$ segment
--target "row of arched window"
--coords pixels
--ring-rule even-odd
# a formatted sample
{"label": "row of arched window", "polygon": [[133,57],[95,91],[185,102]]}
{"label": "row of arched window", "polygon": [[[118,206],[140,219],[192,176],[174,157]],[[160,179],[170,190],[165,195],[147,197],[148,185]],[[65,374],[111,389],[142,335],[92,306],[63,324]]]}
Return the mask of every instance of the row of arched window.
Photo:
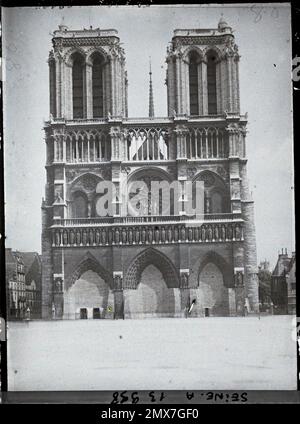
{"label": "row of arched window", "polygon": [[[139,212],[137,216],[160,215],[176,215],[180,214],[178,208],[181,210],[178,200],[179,193],[176,187],[170,187],[169,194],[160,188],[158,193],[157,204],[152,204],[156,201],[151,194],[151,184],[153,181],[164,182],[164,175],[154,174],[150,173],[145,174],[137,174],[132,182],[143,181],[147,187],[146,191],[129,183],[128,188],[129,199],[136,198],[135,196],[139,194],[139,204],[133,203]],[[221,178],[209,172],[204,172],[193,182],[192,197],[192,207],[196,209],[196,195],[204,195],[204,214],[216,214],[229,213],[231,208],[229,191],[224,182]],[[89,218],[98,216],[96,205],[99,198],[102,194],[87,195],[80,187],[71,192],[69,214],[70,218]],[[204,181],[204,193],[200,192],[196,194],[197,186],[196,181]],[[128,215],[135,215],[131,209],[129,202],[127,211]],[[118,192],[115,200],[119,200]],[[106,204],[105,209],[109,206]]]}
{"label": "row of arched window", "polygon": [[[202,109],[200,106],[200,93],[203,89],[202,85],[206,78],[207,90],[207,110],[208,114],[217,114],[217,74],[216,70],[217,56],[215,52],[211,51],[207,53],[206,77],[202,78],[199,54],[193,50],[189,55],[189,68],[188,72],[189,82],[189,103],[190,115],[194,116],[201,115]],[[71,83],[72,89],[73,119],[82,119],[86,117],[87,101],[86,63],[84,58],[79,52],[75,52],[71,57],[72,69],[72,79]],[[106,112],[104,104],[106,95],[104,87],[105,81],[104,69],[105,61],[104,57],[98,51],[91,56],[91,84],[92,118],[103,118]],[[50,93],[50,99],[52,114],[56,117],[56,73],[55,62],[50,62],[50,84],[53,88]]]}
{"label": "row of arched window", "polygon": [[[75,53],[73,57],[72,76],[72,88],[73,110],[73,118],[84,118],[84,103],[85,95],[84,97],[85,77],[85,62],[83,58],[79,53]],[[93,118],[102,118],[104,115],[104,110],[103,103],[104,99],[103,88],[103,59],[98,53],[92,56],[92,94],[93,114]]]}
{"label": "row of arched window", "polygon": [[[72,91],[73,119],[81,119],[85,117],[86,113],[86,90],[87,86],[86,81],[86,72],[85,61],[83,57],[80,53],[76,52],[71,56],[72,70],[71,69],[72,79],[71,83]],[[98,53],[94,53],[91,58],[92,70],[92,86],[91,90],[92,100],[92,118],[100,118],[104,117],[104,79],[103,75],[104,63],[104,58]],[[50,64],[50,87],[53,87],[50,91],[50,107],[52,115],[57,116],[56,103],[56,70],[55,63],[53,60]]]}
{"label": "row of arched window", "polygon": [[[189,93],[190,111],[190,115],[200,115],[199,94],[199,90],[203,90],[199,83],[200,79],[199,61],[199,57],[196,52],[192,52],[189,56]],[[216,54],[213,52],[209,52],[207,55],[207,92],[208,114],[217,114],[217,101],[216,78]]]}
{"label": "row of arched window", "polygon": [[[84,192],[77,191],[73,196],[71,211],[71,218],[89,218],[98,216],[96,207],[96,203],[99,197],[98,195],[90,202]],[[217,189],[205,193],[204,204],[204,214],[220,214],[229,212],[229,203],[226,194]],[[152,210],[152,206],[149,199],[145,209],[144,205],[139,206],[144,208],[141,212],[143,216],[151,215]],[[169,215],[175,215],[174,210],[174,194],[171,190],[170,197],[170,206]],[[159,205],[157,207],[157,215],[164,215],[162,199],[162,193],[160,193]],[[197,207],[193,201],[193,208]],[[137,210],[139,207],[137,204]]]}

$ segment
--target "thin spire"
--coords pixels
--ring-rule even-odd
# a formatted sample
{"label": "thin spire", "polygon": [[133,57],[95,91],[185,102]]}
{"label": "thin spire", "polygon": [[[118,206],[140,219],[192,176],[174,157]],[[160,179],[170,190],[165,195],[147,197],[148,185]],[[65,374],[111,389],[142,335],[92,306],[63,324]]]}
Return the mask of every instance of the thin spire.
{"label": "thin spire", "polygon": [[151,57],[148,59],[150,60],[149,81],[149,117],[152,118],[154,117],[154,104],[153,95],[152,78],[151,61]]}

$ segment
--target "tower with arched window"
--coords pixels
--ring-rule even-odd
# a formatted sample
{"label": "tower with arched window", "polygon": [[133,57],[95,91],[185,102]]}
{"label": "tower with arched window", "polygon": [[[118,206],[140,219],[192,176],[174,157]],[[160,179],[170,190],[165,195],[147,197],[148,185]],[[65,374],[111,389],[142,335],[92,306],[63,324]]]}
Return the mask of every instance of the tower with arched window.
{"label": "tower with arched window", "polygon": [[223,114],[226,112],[239,114],[239,55],[231,27],[221,18],[217,29],[199,29],[175,30],[171,43],[167,50],[167,58],[168,116],[210,116]]}
{"label": "tower with arched window", "polygon": [[[106,318],[231,316],[257,311],[258,301],[255,230],[253,204],[247,183],[246,134],[247,116],[240,113],[239,96],[239,55],[231,27],[221,18],[217,29],[177,29],[167,50],[167,117],[157,118],[154,113],[154,96],[152,82],[156,70],[149,69],[149,116],[144,118],[127,118],[127,78],[124,53],[116,30],[85,29],[72,31],[62,24],[54,33],[53,48],[49,55],[50,117],[45,126],[47,156],[45,198],[42,205],[43,316],[69,319]],[[187,208],[188,193],[196,193],[199,181],[203,184],[203,214],[199,216]],[[150,190],[153,182],[159,185],[158,197],[153,200]],[[107,182],[113,183],[114,190],[100,189]],[[139,200],[133,209],[131,201],[138,192]],[[142,184],[133,192],[129,190],[137,183]],[[191,188],[190,192],[185,188],[188,181]],[[103,208],[110,205],[103,216]]]}
{"label": "tower with arched window", "polygon": [[104,32],[98,29],[71,31],[65,26],[61,25],[58,30],[54,31],[53,44],[53,49],[50,53],[49,58],[50,88],[50,113],[53,118],[69,119],[94,119],[105,118],[109,116],[121,118],[127,116],[127,79],[125,67],[125,56],[116,30],[108,30]]}

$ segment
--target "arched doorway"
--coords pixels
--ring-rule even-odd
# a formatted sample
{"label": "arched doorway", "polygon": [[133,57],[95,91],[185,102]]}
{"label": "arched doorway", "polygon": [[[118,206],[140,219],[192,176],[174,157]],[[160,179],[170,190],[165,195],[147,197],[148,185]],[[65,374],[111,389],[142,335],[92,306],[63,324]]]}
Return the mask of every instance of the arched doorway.
{"label": "arched doorway", "polygon": [[207,316],[224,316],[229,315],[229,311],[228,288],[224,285],[224,281],[223,274],[219,267],[215,263],[211,262],[207,262],[200,271],[199,276],[199,286],[197,295],[197,299],[202,315]]}
{"label": "arched doorway", "polygon": [[173,317],[176,312],[178,301],[180,304],[179,293],[179,280],[176,269],[170,259],[158,250],[152,248],[148,248],[139,254],[131,263],[126,274],[124,284],[124,300],[125,298],[124,310],[125,318],[164,317]]}
{"label": "arched doorway", "polygon": [[168,317],[173,317],[175,312],[175,303],[174,288],[168,288],[161,272],[153,265],[148,265],[141,274],[141,279],[137,289],[135,290],[125,290],[125,308],[124,313],[126,318]]}
{"label": "arched doorway", "polygon": [[64,319],[97,318],[106,318],[107,316],[108,307],[113,305],[113,298],[109,287],[101,277],[96,272],[89,270],[83,273],[66,292],[64,296]]}

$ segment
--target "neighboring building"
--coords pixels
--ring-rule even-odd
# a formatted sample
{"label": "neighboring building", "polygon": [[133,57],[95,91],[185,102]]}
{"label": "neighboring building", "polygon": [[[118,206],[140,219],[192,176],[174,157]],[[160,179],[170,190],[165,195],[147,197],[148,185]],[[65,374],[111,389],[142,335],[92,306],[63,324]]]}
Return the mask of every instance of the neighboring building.
{"label": "neighboring building", "polygon": [[41,295],[42,275],[41,260],[40,255],[36,252],[21,252],[23,260],[25,266],[26,300],[26,309],[29,308],[30,310],[30,319],[41,318]]}
{"label": "neighboring building", "polygon": [[21,319],[25,317],[26,305],[26,298],[25,275],[25,269],[23,260],[22,256],[20,252],[14,251],[10,248],[5,249],[6,273],[7,303],[7,314],[8,318],[17,319]]}
{"label": "neighboring building", "polygon": [[296,315],[296,256],[295,252],[292,252],[292,257],[289,266],[287,270],[286,278],[287,284],[287,288],[288,308],[288,313]]}
{"label": "neighboring building", "polygon": [[288,314],[286,313],[295,314],[296,312],[296,257],[294,252],[292,253],[292,257],[289,257],[286,248],[284,253],[282,248],[282,252],[278,256],[277,263],[272,274],[271,287],[271,296],[274,303],[274,312],[280,314]]}
{"label": "neighboring building", "polygon": [[41,318],[41,285],[42,281],[41,270],[41,259],[38,253],[34,252],[25,252],[13,251],[9,248],[5,249],[6,257],[6,271],[7,303],[8,317],[22,319],[28,316],[26,312],[29,306],[30,312],[30,318]]}
{"label": "neighboring building", "polygon": [[267,262],[266,258],[264,261],[261,261],[258,267],[259,270],[264,271],[270,272],[270,264],[268,260]]}
{"label": "neighboring building", "polygon": [[[259,309],[255,229],[253,212],[254,205],[249,193],[246,165],[246,132],[247,116],[240,114],[239,76],[239,55],[232,28],[222,19],[216,29],[176,29],[167,52],[168,117],[158,118],[154,117],[154,103],[150,70],[149,118],[127,118],[127,78],[124,53],[117,31],[96,29],[70,30],[62,24],[54,33],[49,60],[50,84],[50,120],[44,123],[47,154],[45,198],[42,203],[42,302],[43,318],[123,318],[157,316],[183,316],[192,303],[191,316],[224,316],[244,314],[246,304],[253,313]],[[153,207],[147,193],[143,202],[143,214],[132,216],[126,200],[122,202],[123,184],[129,185],[134,181],[144,182],[149,189],[151,181],[179,182],[183,188],[185,181],[203,181],[205,202],[204,219],[187,212],[185,193],[179,199],[179,212],[171,208],[167,216],[163,214],[161,201]],[[105,217],[100,216],[96,205],[101,196],[96,187],[103,180],[114,182],[116,189],[112,201],[116,210]]]}
{"label": "neighboring building", "polygon": [[270,266],[269,262],[265,260],[259,263],[258,269],[259,291],[259,296],[260,308],[261,312],[268,312],[273,313],[273,304],[271,296],[271,282],[272,274],[270,270]]}

